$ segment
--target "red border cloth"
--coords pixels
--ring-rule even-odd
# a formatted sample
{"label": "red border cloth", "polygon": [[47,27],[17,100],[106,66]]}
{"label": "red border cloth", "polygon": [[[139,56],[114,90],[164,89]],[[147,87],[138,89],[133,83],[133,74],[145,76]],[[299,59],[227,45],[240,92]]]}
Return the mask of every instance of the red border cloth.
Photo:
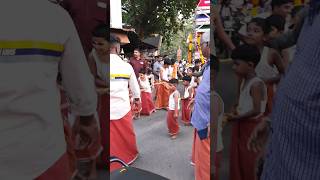
{"label": "red border cloth", "polygon": [[[110,123],[110,156],[115,156],[119,158],[125,162],[125,163],[130,164],[137,158],[138,154],[137,144],[136,141],[136,137],[133,126],[132,115],[131,111],[129,111],[125,116],[118,120],[111,120]],[[112,171],[121,167],[118,163],[114,163],[110,165],[110,171]]]}

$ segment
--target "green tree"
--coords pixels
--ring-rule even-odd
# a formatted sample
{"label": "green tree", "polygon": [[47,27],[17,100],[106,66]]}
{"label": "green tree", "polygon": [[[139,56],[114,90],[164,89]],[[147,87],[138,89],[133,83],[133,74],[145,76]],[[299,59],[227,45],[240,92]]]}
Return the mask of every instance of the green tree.
{"label": "green tree", "polygon": [[151,34],[159,34],[163,36],[163,42],[169,44],[170,44],[170,37],[175,34],[180,30],[182,30],[184,26],[189,20],[193,15],[197,4],[197,0],[123,0],[122,5],[123,13],[123,22],[132,26],[136,29],[137,34],[142,38],[144,38]]}
{"label": "green tree", "polygon": [[166,54],[173,58],[176,58],[177,56],[177,51],[179,47],[180,46],[182,53],[182,59],[187,60],[188,45],[187,42],[188,35],[194,31],[193,28],[192,18],[184,24],[184,27],[176,33],[171,35],[167,40],[168,41],[171,43],[164,43],[161,47],[161,54]]}

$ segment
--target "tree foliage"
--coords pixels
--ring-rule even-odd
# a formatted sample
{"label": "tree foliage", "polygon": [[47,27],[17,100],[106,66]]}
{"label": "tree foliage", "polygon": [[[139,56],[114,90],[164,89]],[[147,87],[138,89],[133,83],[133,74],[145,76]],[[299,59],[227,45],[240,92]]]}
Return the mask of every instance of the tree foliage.
{"label": "tree foliage", "polygon": [[172,57],[172,58],[176,58],[177,56],[177,51],[179,47],[180,46],[182,53],[182,59],[186,60],[187,58],[188,46],[187,39],[189,34],[192,33],[193,33],[193,27],[192,20],[189,20],[189,22],[185,24],[185,26],[180,30],[177,33],[173,34],[166,40],[170,42],[171,43],[166,43],[162,44],[161,48],[161,52],[162,54],[166,54]]}
{"label": "tree foliage", "polygon": [[163,42],[170,43],[169,37],[181,30],[182,30],[187,21],[192,17],[197,4],[197,0],[122,0],[123,18],[123,22],[132,26],[136,29],[136,31],[141,38],[143,38],[151,34],[159,34],[163,36]]}

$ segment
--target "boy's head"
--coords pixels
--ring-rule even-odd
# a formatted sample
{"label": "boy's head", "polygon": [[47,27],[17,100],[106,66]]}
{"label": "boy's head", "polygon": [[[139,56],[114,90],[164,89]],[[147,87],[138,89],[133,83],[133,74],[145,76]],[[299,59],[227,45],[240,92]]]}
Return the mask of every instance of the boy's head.
{"label": "boy's head", "polygon": [[188,76],[192,76],[193,72],[193,68],[192,67],[188,67],[187,70],[187,74]]}
{"label": "boy's head", "polygon": [[155,57],[155,59],[156,61],[161,62],[163,60],[161,55],[159,55]]}
{"label": "boy's head", "polygon": [[189,86],[191,81],[191,77],[189,76],[185,76],[182,78],[183,82],[184,87],[185,86]]}
{"label": "boy's head", "polygon": [[247,44],[244,44],[237,47],[232,51],[232,55],[231,56],[234,62],[233,68],[236,74],[240,76],[244,77],[250,73],[255,72],[255,68],[258,63],[259,63],[260,59],[260,53],[259,49],[255,46]]}
{"label": "boy's head", "polygon": [[169,81],[169,85],[170,85],[173,91],[176,90],[179,82],[178,79],[170,79]]}
{"label": "boy's head", "polygon": [[265,39],[266,41],[267,36],[270,31],[270,27],[269,27],[267,22],[266,19],[257,17],[255,18],[254,18],[248,23],[247,30],[247,34],[246,43],[251,45],[258,46],[263,46]]}
{"label": "boy's head", "polygon": [[272,0],[271,4],[272,10],[272,14],[279,15],[283,17],[284,18],[286,18],[290,13],[293,7],[293,0]]}
{"label": "boy's head", "polygon": [[110,36],[110,41],[109,39],[110,47],[110,53],[115,54],[119,54],[120,52],[120,40],[117,36],[111,35]]}
{"label": "boy's head", "polygon": [[171,59],[171,64],[169,65],[174,65],[176,63],[176,59],[171,58],[173,59]]}
{"label": "boy's head", "polygon": [[283,33],[285,29],[285,27],[286,19],[279,15],[271,15],[266,19],[267,23],[270,27],[271,28],[269,33],[268,36],[269,38],[274,39],[276,38]]}
{"label": "boy's head", "polygon": [[198,59],[196,59],[195,62],[195,67],[199,67],[201,65],[201,61]]}
{"label": "boy's head", "polygon": [[165,58],[164,61],[164,66],[165,68],[169,67],[172,63],[171,59],[167,58]]}
{"label": "boy's head", "polygon": [[108,39],[109,35],[108,29],[106,25],[104,24],[98,24],[100,25],[96,26],[92,32],[92,44],[95,49],[98,53],[107,53],[109,49]]}
{"label": "boy's head", "polygon": [[138,59],[141,57],[141,52],[139,48],[135,48],[134,51],[134,56],[137,60]]}
{"label": "boy's head", "polygon": [[139,75],[140,79],[144,80],[145,79],[146,71],[146,70],[142,68],[139,72]]}

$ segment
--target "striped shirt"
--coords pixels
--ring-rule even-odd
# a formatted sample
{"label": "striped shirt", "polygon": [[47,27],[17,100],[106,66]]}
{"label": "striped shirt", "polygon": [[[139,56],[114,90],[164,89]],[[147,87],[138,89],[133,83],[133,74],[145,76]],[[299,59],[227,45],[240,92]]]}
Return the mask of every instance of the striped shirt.
{"label": "striped shirt", "polygon": [[56,162],[66,151],[62,117],[60,110],[60,93],[56,82],[58,73],[61,73],[64,87],[70,99],[72,112],[77,115],[92,115],[96,110],[97,99],[94,87],[94,81],[86,61],[77,32],[67,12],[57,5],[44,0],[30,0],[26,1],[16,0],[6,0],[0,8],[1,15],[0,46],[0,169],[0,176],[2,180],[17,179],[34,179],[39,176]]}
{"label": "striped shirt", "polygon": [[320,179],[320,77],[320,14],[315,18],[312,26],[306,21],[298,39],[297,50],[292,64],[286,75],[279,85],[274,104],[272,115],[272,127],[268,151],[262,177],[263,180],[316,180]]}
{"label": "striped shirt", "polygon": [[203,79],[199,85],[196,91],[196,93],[194,105],[194,110],[191,117],[191,122],[194,128],[198,129],[196,130],[198,131],[206,129],[209,126],[210,122],[210,63],[210,59],[205,66],[203,74]]}

